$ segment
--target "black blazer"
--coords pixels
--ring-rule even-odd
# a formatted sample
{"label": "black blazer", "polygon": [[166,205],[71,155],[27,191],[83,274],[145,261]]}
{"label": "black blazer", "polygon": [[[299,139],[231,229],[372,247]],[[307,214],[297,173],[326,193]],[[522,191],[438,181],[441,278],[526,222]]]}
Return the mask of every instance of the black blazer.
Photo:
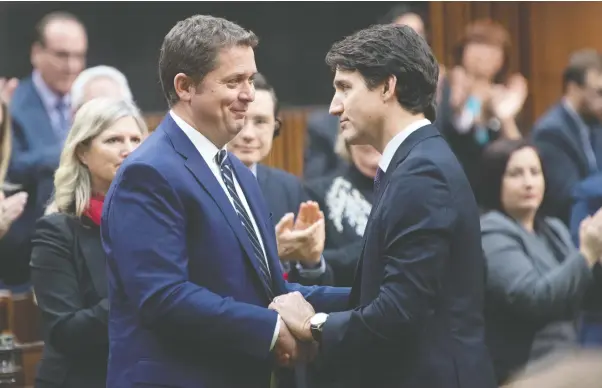
{"label": "black blazer", "polygon": [[[257,177],[260,188],[272,215],[272,219],[275,226],[286,213],[293,213],[297,215],[300,204],[309,199],[299,178],[289,173],[282,170],[259,164],[257,166]],[[301,277],[295,265],[286,268],[289,273],[289,281],[306,285],[334,285],[334,279],[331,267],[327,264],[325,273],[319,277],[314,279],[308,279]]]}
{"label": "black blazer", "polygon": [[105,271],[106,258],[102,247],[99,227],[86,217],[78,219],[65,214],[58,213],[43,217],[37,222],[32,244],[31,268],[33,287],[42,316],[45,344],[35,383],[36,388],[105,388],[106,379],[108,352],[108,316],[107,283]]}
{"label": "black blazer", "polygon": [[325,362],[324,369],[331,368],[347,380],[345,387],[413,388],[417,387],[440,388],[496,388],[492,365],[485,345],[483,309],[485,278],[485,264],[482,251],[478,207],[463,169],[446,142],[433,125],[428,125],[411,134],[397,150],[381,182],[364,235],[362,252],[350,298],[350,311],[331,313],[323,326],[321,353]]}
{"label": "black blazer", "polygon": [[[546,215],[559,218],[568,226],[572,200],[572,194],[578,182],[584,179],[590,175],[588,164],[579,131],[578,125],[561,102],[549,109],[536,123],[532,131],[533,142],[538,148],[542,161],[546,184],[546,192],[544,196],[543,210]],[[598,168],[602,172],[602,128],[596,126],[596,130],[592,131],[592,146],[597,159]]]}

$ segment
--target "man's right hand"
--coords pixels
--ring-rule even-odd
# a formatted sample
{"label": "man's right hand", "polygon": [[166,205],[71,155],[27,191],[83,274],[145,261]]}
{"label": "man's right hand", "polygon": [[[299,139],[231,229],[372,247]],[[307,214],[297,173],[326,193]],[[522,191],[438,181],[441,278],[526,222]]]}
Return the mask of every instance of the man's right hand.
{"label": "man's right hand", "polygon": [[282,319],[278,317],[280,324],[279,332],[274,349],[277,364],[281,367],[292,368],[294,365],[298,357],[298,346],[297,341],[288,328]]}
{"label": "man's right hand", "polygon": [[298,363],[304,363],[313,361],[318,353],[317,342],[300,342],[295,338],[281,317],[278,317],[280,323],[279,334],[274,349],[277,365],[281,367],[292,368]]}

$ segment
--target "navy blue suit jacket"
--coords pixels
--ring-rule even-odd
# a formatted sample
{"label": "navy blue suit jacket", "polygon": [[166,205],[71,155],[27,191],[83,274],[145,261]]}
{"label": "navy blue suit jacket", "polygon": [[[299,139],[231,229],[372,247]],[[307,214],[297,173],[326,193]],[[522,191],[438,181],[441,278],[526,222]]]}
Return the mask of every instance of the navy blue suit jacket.
{"label": "navy blue suit jacket", "polygon": [[[276,323],[276,313],[266,308],[271,302],[260,278],[251,243],[227,196],[196,148],[168,114],[158,128],[121,166],[106,197],[101,232],[107,259],[110,309],[109,326],[110,353],[108,367],[107,386],[114,388],[145,386],[171,386],[196,388],[267,387],[273,366],[270,348]],[[284,282],[278,260],[274,229],[257,181],[248,168],[230,154],[235,176],[243,189],[263,239],[273,280],[272,289],[276,296],[298,289],[319,311],[340,310],[348,300],[349,290],[324,287],[306,287]]]}
{"label": "navy blue suit jacket", "polygon": [[352,310],[331,314],[324,325],[322,348],[324,367],[340,371],[339,375],[347,379],[345,387],[446,388],[492,388],[496,386],[493,370],[484,340],[484,321],[483,314],[485,263],[481,247],[479,212],[471,188],[460,164],[435,126],[428,125],[411,134],[397,150],[380,185],[363,238],[364,245],[350,299]]}
{"label": "navy blue suit jacket", "polygon": [[0,240],[0,257],[4,257],[1,274],[8,284],[18,284],[28,280],[31,246],[30,242],[36,220],[42,216],[54,189],[53,179],[58,163],[63,144],[52,127],[48,114],[38,93],[33,84],[31,76],[21,81],[13,96],[10,107],[12,119],[13,147],[7,178],[10,183],[19,184],[29,195],[26,207],[22,215],[12,225],[6,236]]}
{"label": "navy blue suit jacket", "polygon": [[[580,136],[577,124],[562,104],[558,103],[543,115],[535,124],[532,132],[533,142],[537,147],[541,157],[546,181],[546,192],[544,197],[543,210],[547,215],[559,218],[568,226],[570,217],[573,191],[578,183],[589,176],[590,172]],[[602,133],[594,133],[593,147],[597,157],[598,167],[602,170]]]}

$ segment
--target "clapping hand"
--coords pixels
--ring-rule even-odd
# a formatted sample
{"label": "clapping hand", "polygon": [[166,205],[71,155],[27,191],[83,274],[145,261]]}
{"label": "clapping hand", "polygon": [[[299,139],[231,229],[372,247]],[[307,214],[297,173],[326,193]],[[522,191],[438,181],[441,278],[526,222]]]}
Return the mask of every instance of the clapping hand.
{"label": "clapping hand", "polygon": [[2,192],[0,192],[0,237],[4,236],[8,231],[13,222],[21,215],[27,202],[28,194],[24,192],[20,192],[12,195],[6,198]]}
{"label": "clapping hand", "polygon": [[299,210],[296,221],[292,213],[286,214],[279,222],[276,226],[276,232],[278,251],[280,259],[285,261],[298,260],[307,265],[315,265],[319,263],[324,246],[325,235],[324,214],[320,210],[316,202],[309,201],[301,204]]}
{"label": "clapping hand", "polygon": [[[7,106],[9,105],[13,94],[18,85],[18,80],[15,78],[8,80],[5,78],[0,78],[0,105]],[[2,123],[4,118],[4,114],[3,109],[0,109],[0,123]]]}
{"label": "clapping hand", "polygon": [[602,259],[602,209],[599,209],[593,216],[589,216],[581,222],[579,231],[580,245],[580,250],[591,265],[594,264]]}
{"label": "clapping hand", "polygon": [[516,117],[522,108],[528,95],[528,87],[526,79],[521,74],[514,74],[509,80],[507,85],[494,85],[491,90],[489,103],[493,114],[502,122]]}

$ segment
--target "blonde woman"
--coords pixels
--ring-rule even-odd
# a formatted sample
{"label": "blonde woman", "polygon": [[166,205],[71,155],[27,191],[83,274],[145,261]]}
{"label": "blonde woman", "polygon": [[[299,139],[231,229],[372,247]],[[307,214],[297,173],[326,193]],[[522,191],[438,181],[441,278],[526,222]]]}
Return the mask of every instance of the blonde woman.
{"label": "blonde woman", "polygon": [[31,275],[37,301],[42,314],[45,348],[36,379],[36,388],[96,388],[105,387],[108,346],[107,320],[108,314],[107,289],[105,271],[105,255],[102,248],[99,226],[104,196],[117,170],[125,158],[137,147],[147,134],[147,128],[138,110],[131,102],[101,98],[86,103],[78,111],[62,152],[59,166],[55,174],[55,195],[52,207],[57,211],[38,220],[32,242]]}

